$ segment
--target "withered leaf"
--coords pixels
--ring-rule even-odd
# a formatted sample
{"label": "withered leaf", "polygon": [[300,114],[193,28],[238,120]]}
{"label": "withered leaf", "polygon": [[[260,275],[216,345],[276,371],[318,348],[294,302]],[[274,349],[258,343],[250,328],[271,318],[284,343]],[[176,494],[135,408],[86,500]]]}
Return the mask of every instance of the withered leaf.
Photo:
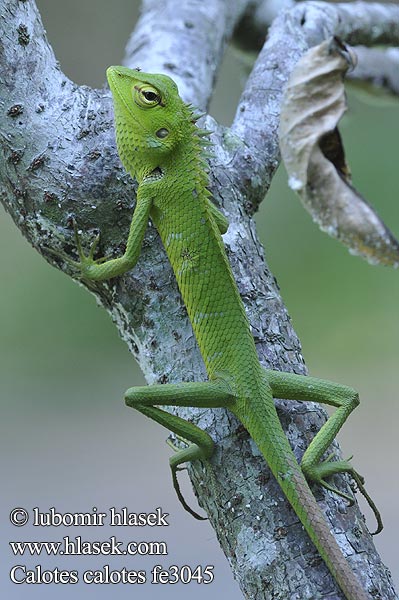
{"label": "withered leaf", "polygon": [[354,65],[355,57],[338,39],[334,38],[310,49],[298,63],[288,82],[282,105],[280,128],[280,144],[282,156],[288,173],[290,187],[298,193],[303,204],[320,228],[349,247],[351,253],[358,254],[367,259],[370,263],[399,266],[399,243],[373,209],[352,186],[349,169],[346,163],[343,146],[337,125],[347,107],[343,81],[345,73]]}

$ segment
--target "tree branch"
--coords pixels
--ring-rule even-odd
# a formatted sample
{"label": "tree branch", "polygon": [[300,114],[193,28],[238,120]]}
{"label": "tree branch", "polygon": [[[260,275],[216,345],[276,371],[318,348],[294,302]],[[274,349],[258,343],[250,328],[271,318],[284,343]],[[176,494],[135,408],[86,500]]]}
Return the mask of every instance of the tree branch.
{"label": "tree branch", "polygon": [[243,193],[249,194],[253,212],[265,196],[280,160],[278,133],[281,99],[286,83],[299,58],[312,46],[320,43],[325,39],[335,36],[352,45],[364,44],[368,46],[376,44],[384,44],[399,45],[399,6],[393,5],[371,4],[364,2],[329,4],[322,2],[305,2],[299,4],[292,9],[281,13],[270,27],[268,38],[259,54],[241,97],[231,131],[246,144],[236,152],[229,168],[233,175],[235,185],[241,187]]}
{"label": "tree branch", "polygon": [[[337,0],[330,0],[320,3],[303,0],[254,0],[249,3],[242,20],[235,32],[234,41],[247,50],[255,51],[259,51],[263,45],[266,37],[267,29],[282,11],[296,7],[301,12],[308,9],[311,5],[319,4],[325,7],[330,4],[340,12],[342,7],[344,10],[342,17],[347,16],[344,9],[350,6],[349,11],[352,15],[353,10],[358,11],[357,5],[362,4],[361,10],[363,10],[365,5],[373,5],[378,11],[383,10],[390,4],[397,4],[397,0],[384,0],[384,3],[375,3],[371,0],[365,0],[360,3],[355,0],[348,0],[342,3]],[[376,13],[371,13],[373,19]]]}
{"label": "tree branch", "polygon": [[[226,41],[231,37],[234,27],[243,15],[249,0],[237,0],[227,3],[223,0],[200,2],[182,2],[176,12],[176,0],[165,0],[160,5],[159,0],[143,0],[141,15],[127,45],[124,61],[125,66],[133,68],[138,65],[146,71],[148,65],[156,65],[157,69],[173,77],[179,87],[180,94],[186,102],[192,102],[202,110],[206,109],[213,91],[216,75],[221,62]],[[188,62],[182,57],[189,57]],[[152,35],[155,30],[157,35]]]}
{"label": "tree branch", "polygon": [[354,70],[349,73],[349,77],[351,81],[360,83],[360,85],[367,83],[375,89],[383,91],[399,96],[399,48],[390,48],[385,50],[377,49],[371,49],[364,46],[356,46],[355,51],[357,56],[358,62]]}
{"label": "tree branch", "polygon": [[[1,200],[31,244],[46,254],[46,247],[63,247],[75,252],[71,229],[71,217],[76,218],[88,244],[95,227],[101,230],[101,253],[108,256],[121,255],[134,203],[134,186],[123,172],[116,152],[112,126],[110,93],[73,85],[59,70],[46,40],[35,3],[10,0],[2,9],[0,63],[2,70],[1,175]],[[236,279],[244,300],[262,363],[276,368],[306,373],[300,347],[274,278],[267,268],[255,229],[245,210],[257,204],[268,186],[278,162],[277,129],[281,90],[298,57],[327,31],[344,29],[348,37],[375,40],[384,38],[383,18],[388,19],[391,34],[395,29],[390,11],[370,9],[378,24],[367,18],[360,29],[356,18],[366,10],[360,5],[333,13],[321,3],[310,3],[278,17],[241,100],[234,126],[231,131],[212,123],[215,157],[212,163],[212,190],[216,201],[224,207],[232,222],[225,240]],[[190,467],[193,483],[246,597],[273,597],[278,588],[280,597],[326,597],[335,588],[330,576],[253,443],[237,421],[226,411],[181,409],[177,412],[209,432],[218,446],[211,465],[196,464]],[[125,276],[91,286],[91,290],[109,312],[121,334],[136,357],[149,383],[199,379],[207,377],[174,279],[155,230],[149,226],[139,264]],[[147,70],[169,72],[178,82],[185,99],[206,107],[225,44],[249,2],[239,1],[180,1],[178,13],[169,0],[162,3],[147,0],[141,20],[129,43],[125,63]],[[317,490],[318,498],[354,571],[371,592],[375,585],[382,598],[394,598],[393,589],[356,506],[349,508],[342,500]],[[309,434],[324,423],[324,412],[298,403],[279,402],[280,417],[299,459],[309,441]],[[349,19],[349,24],[339,24],[339,15]]]}

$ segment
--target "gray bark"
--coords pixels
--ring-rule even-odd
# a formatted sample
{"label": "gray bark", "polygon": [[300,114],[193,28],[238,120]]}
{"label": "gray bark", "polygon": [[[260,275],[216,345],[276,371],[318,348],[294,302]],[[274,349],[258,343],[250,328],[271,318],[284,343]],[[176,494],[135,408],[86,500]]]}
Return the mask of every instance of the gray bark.
{"label": "gray bark", "polygon": [[350,77],[353,82],[359,82],[361,86],[369,84],[368,87],[372,87],[376,92],[381,91],[387,92],[392,95],[399,96],[399,48],[377,49],[369,48],[362,46],[356,46],[356,53],[358,62]]}
{"label": "gray bark", "polygon": [[[98,228],[101,232],[101,254],[114,257],[122,253],[134,205],[135,185],[123,171],[115,149],[110,92],[77,86],[63,75],[47,42],[34,1],[4,0],[0,3],[1,126],[1,201],[27,239],[50,262],[68,272],[68,265],[59,265],[45,248],[62,248],[74,256],[71,217],[75,217],[88,246]],[[300,345],[279,294],[277,283],[267,267],[251,216],[268,189],[279,160],[277,135],[280,99],[285,82],[299,57],[312,45],[334,34],[357,44],[399,43],[399,7],[356,3],[346,6],[311,2],[298,5],[276,17],[241,98],[233,126],[226,130],[207,116],[205,125],[212,130],[215,156],[211,162],[211,187],[216,203],[222,206],[231,223],[225,242],[235,277],[244,300],[262,364],[277,369],[306,373]],[[189,470],[199,502],[208,515],[246,598],[338,598],[342,597],[248,434],[227,411],[180,409],[176,412],[209,432],[218,447],[210,465],[194,464]],[[149,383],[204,379],[206,375],[196,342],[169,265],[154,228],[149,226],[138,265],[130,273],[109,282],[90,284],[91,291],[108,312],[139,363]],[[178,12],[174,0],[144,0],[141,17],[128,44],[125,65],[168,73],[175,79],[185,100],[206,109],[225,45],[250,5],[259,5],[243,0],[180,0]],[[349,508],[343,500],[316,489],[316,497],[355,573],[372,596],[387,599],[395,598],[390,577],[378,556],[357,505]],[[319,406],[280,401],[278,411],[298,459],[326,417]],[[348,492],[348,483],[343,476],[335,483]]]}

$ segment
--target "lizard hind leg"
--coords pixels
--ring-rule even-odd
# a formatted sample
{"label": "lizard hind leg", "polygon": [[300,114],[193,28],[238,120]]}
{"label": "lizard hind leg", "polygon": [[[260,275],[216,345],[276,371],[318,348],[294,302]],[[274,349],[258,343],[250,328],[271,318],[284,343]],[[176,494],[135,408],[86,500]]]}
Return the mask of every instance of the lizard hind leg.
{"label": "lizard hind leg", "polygon": [[373,535],[379,533],[383,527],[380,513],[364,487],[364,479],[352,466],[348,460],[333,461],[331,455],[322,461],[322,457],[351,413],[359,405],[358,393],[351,388],[337,383],[292,373],[264,369],[264,375],[272,390],[273,397],[290,400],[309,401],[330,405],[337,409],[328,419],[313,439],[304,454],[301,463],[302,470],[307,480],[316,483],[346,499],[351,504],[355,503],[352,497],[328,483],[325,479],[339,473],[349,473],[356,483],[359,491],[365,498],[373,512],[377,523],[377,528]]}
{"label": "lizard hind leg", "polygon": [[169,460],[174,488],[179,499],[185,510],[197,519],[202,520],[207,519],[198,514],[188,505],[183,496],[178,482],[177,473],[181,464],[197,460],[207,461],[212,456],[214,444],[212,438],[204,431],[195,425],[178,416],[161,409],[153,405],[185,406],[214,408],[231,406],[235,400],[234,396],[223,382],[214,381],[206,382],[169,384],[134,387],[126,391],[125,398],[126,404],[159,423],[174,433],[177,437],[189,443],[187,448],[179,449]]}

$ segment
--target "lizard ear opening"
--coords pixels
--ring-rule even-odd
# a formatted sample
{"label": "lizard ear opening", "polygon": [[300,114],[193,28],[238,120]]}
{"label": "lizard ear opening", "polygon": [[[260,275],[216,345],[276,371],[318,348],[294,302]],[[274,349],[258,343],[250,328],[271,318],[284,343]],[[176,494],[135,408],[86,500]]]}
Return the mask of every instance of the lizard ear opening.
{"label": "lizard ear opening", "polygon": [[169,130],[165,128],[159,128],[161,129],[157,130],[155,135],[159,138],[162,139],[166,138],[169,134]]}

